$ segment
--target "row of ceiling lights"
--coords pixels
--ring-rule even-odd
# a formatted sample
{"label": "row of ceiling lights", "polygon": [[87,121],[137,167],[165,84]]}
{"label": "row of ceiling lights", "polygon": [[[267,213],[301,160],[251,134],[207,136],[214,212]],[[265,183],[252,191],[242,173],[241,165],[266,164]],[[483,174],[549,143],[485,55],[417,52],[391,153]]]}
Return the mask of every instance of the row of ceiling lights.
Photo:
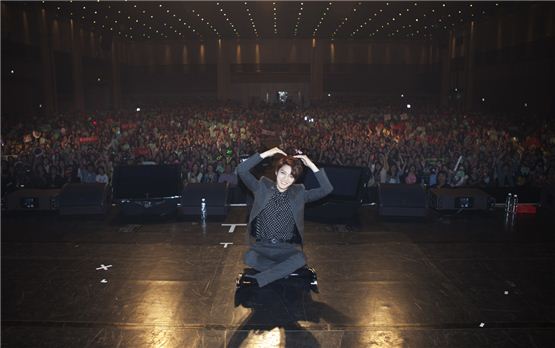
{"label": "row of ceiling lights", "polygon": [[[431,38],[432,36],[431,30],[437,28],[442,28],[446,31],[449,27],[453,27],[457,24],[465,22],[463,18],[465,15],[462,10],[458,9],[456,14],[448,13],[446,17],[443,13],[444,18],[439,18],[436,20],[428,18],[434,18],[433,15],[427,16],[425,12],[422,19],[416,18],[413,20],[418,24],[403,26],[402,29],[410,29],[414,31],[405,34],[406,37],[412,37],[421,35],[425,38]],[[391,37],[399,34],[399,29],[393,30],[387,35]],[[470,15],[471,18],[475,18],[475,14],[471,9]],[[482,9],[481,15],[485,15],[487,13]],[[442,3],[442,8],[446,7],[446,3]],[[431,9],[431,11],[435,16],[435,9]],[[472,4],[468,4],[470,8],[473,8]],[[417,2],[413,4],[417,7]],[[498,6],[498,2],[494,5]],[[457,16],[459,16],[457,23]]]}
{"label": "row of ceiling lights", "polygon": [[[336,35],[343,26],[344,24],[348,22],[348,17],[345,17],[339,24],[332,34],[332,40],[334,39]],[[356,12],[357,10],[357,7],[361,5],[363,3],[359,2],[353,6],[352,12],[353,16]]]}
{"label": "row of ceiling lights", "polygon": [[200,20],[200,21],[204,23],[220,38],[222,37],[212,24],[200,14],[198,10],[197,12],[194,8],[190,11],[197,16]]}
{"label": "row of ceiling lights", "polygon": [[[359,24],[358,28],[357,28],[349,35],[352,37],[362,29],[365,27],[383,12],[383,11],[381,8],[380,10],[372,14],[366,19],[364,21],[362,24]],[[389,6],[389,3],[386,3],[386,6]]]}
{"label": "row of ceiling lights", "polygon": [[258,38],[260,38],[259,37],[254,20],[253,16],[248,6],[248,3],[246,2],[244,2],[245,8],[246,6],[246,11],[252,26],[254,35]]}
{"label": "row of ceiling lights", "polygon": [[278,35],[277,20],[277,10],[276,3],[274,2],[272,3],[273,7],[273,22],[274,34]]}
{"label": "row of ceiling lights", "polygon": [[[435,28],[441,27],[441,24],[424,23],[424,19],[415,18],[414,21],[419,24],[414,25],[410,24],[402,26],[402,29],[408,29],[415,30],[404,35],[407,37],[413,37],[420,34],[425,31],[430,31]],[[370,37],[374,37],[381,31],[385,31],[391,29],[387,35],[389,37],[397,35],[401,32],[398,26],[396,29],[393,25],[396,20],[396,16],[393,16],[390,21],[386,21],[385,25],[382,25],[368,35]],[[370,23],[372,19],[380,15],[384,11],[380,10],[374,13],[368,17],[365,21],[353,30],[350,35],[352,39],[359,31]],[[443,23],[443,30],[448,29],[448,25],[446,24],[449,20],[445,20],[439,17],[436,22]],[[429,32],[430,33],[423,33],[423,37],[431,38],[433,33]],[[448,12],[447,18],[453,20],[455,16]],[[463,16],[462,10],[458,10],[459,15]],[[464,22],[463,18],[459,18],[459,23]],[[451,22],[451,27],[455,27],[455,22]],[[401,17],[403,13],[399,12],[397,17]],[[410,12],[410,8],[406,8],[405,12]],[[424,12],[423,16],[427,21],[427,16]],[[431,12],[435,14],[435,9],[431,9]],[[444,2],[441,7],[447,7]],[[474,12],[469,15],[475,17]],[[414,6],[418,5],[415,1]],[[388,2],[385,6],[389,6]],[[494,5],[498,6],[498,2]],[[472,7],[471,3],[468,7]],[[481,14],[485,14],[484,10]]]}
{"label": "row of ceiling lights", "polygon": [[314,29],[313,32],[312,36],[315,37],[319,29],[326,17],[329,11],[331,6],[332,6],[332,2],[329,2],[328,5],[323,12],[323,13],[318,22],[318,23]]}
{"label": "row of ceiling lights", "polygon": [[302,1],[300,4],[298,15],[294,29],[294,31],[293,36],[296,37],[298,33],[298,29],[301,19],[303,8],[304,3]]}
{"label": "row of ceiling lights", "polygon": [[225,19],[225,20],[231,27],[233,31],[235,36],[238,38],[240,37],[240,33],[237,30],[237,29],[224,9],[222,5],[218,2],[215,4],[219,7],[219,11]]}
{"label": "row of ceiling lights", "polygon": [[[136,4],[132,6],[138,10],[137,18],[132,18],[130,15],[123,19],[111,19],[107,16],[104,16],[105,22],[101,26],[102,29],[107,29],[114,32],[114,26],[128,29],[129,33],[122,33],[121,30],[117,31],[118,35],[121,35],[125,37],[133,38],[134,25],[138,26],[142,25],[146,29],[152,32],[150,33],[143,33],[142,37],[149,39],[153,36],[157,35],[163,38],[168,38],[168,35],[164,32],[157,29],[153,29],[151,24],[148,24],[148,21],[154,21],[155,17],[153,14],[148,14],[146,10],[139,10]],[[170,9],[166,9],[165,13],[176,20],[186,28],[190,30],[201,40],[203,39],[202,34],[183,19],[172,13]],[[93,18],[91,24],[96,28],[98,11],[90,9],[90,14],[85,12],[88,10],[86,5],[81,8],[83,12],[80,17],[84,22],[89,16]],[[163,26],[167,28],[180,36],[184,35],[179,29],[164,21]],[[219,36],[219,32],[206,20],[206,24]],[[79,17],[78,15],[71,12],[69,12],[70,18]],[[57,9],[60,14],[63,12],[59,5]],[[164,14],[163,6],[161,3],[159,7]],[[121,15],[121,9],[116,12]],[[143,17],[143,22],[138,18]],[[127,23],[124,24],[125,19],[127,19]],[[111,8],[110,4],[107,8]],[[201,21],[205,19],[201,17]],[[196,11],[192,10],[193,14]]]}
{"label": "row of ceiling lights", "polygon": [[[377,28],[369,34],[370,38],[375,36],[381,32],[388,31],[387,36],[391,37],[397,35],[402,35],[401,29],[406,31],[415,29],[414,31],[405,33],[406,37],[413,37],[422,33],[424,37],[429,36],[431,39],[432,34],[423,32],[440,27],[443,23],[443,29],[447,29],[449,19],[451,20],[450,27],[455,26],[456,18],[449,13],[446,20],[439,18],[435,24],[429,22],[425,25],[424,20],[414,19],[420,24],[414,26],[410,24],[395,28],[392,24],[396,21],[395,16],[389,21]],[[124,33],[125,37],[133,38],[133,25],[142,25],[146,30],[147,24],[146,20],[141,23],[138,18],[134,19],[129,16],[127,18],[128,22],[125,26],[116,19],[112,20],[105,16],[107,23],[120,24],[120,28],[128,28],[130,34]],[[203,39],[202,34],[181,18],[176,18],[177,15],[171,13],[170,9],[166,9],[166,14],[176,19],[188,29],[190,29],[201,40]],[[219,31],[207,20],[204,19],[199,12],[193,9],[191,12],[196,15],[198,19],[209,27],[211,31],[221,38]],[[365,27],[372,21],[372,13],[363,23],[358,25],[349,35],[353,38]],[[318,31],[330,9],[331,4],[333,3],[329,2],[313,32],[313,37],[316,37]],[[259,39],[259,36],[252,13],[248,6],[248,2],[244,2],[248,16],[252,26],[254,35]],[[303,2],[301,2],[296,23],[294,29],[293,35],[297,37],[303,9]],[[163,31],[155,29],[151,34],[143,33],[142,36],[149,39],[156,34],[163,38],[168,38],[168,34]],[[332,41],[349,20],[346,16],[338,25],[331,35]],[[239,35],[237,29],[228,17],[223,8],[220,8],[220,11],[233,30],[238,39]],[[277,7],[275,2],[273,2],[274,35],[278,33],[277,22]],[[93,19],[91,24],[96,27],[98,11],[94,10],[90,15]],[[181,36],[184,34],[179,29],[169,25],[168,29]],[[138,11],[147,17],[154,21],[154,15],[147,15],[146,10]],[[102,28],[114,31],[114,26],[110,25],[102,24]],[[354,15],[357,11],[357,7],[363,3],[359,2],[353,7],[352,14]],[[377,16],[382,14],[383,10],[381,9],[373,14],[374,20]],[[80,19],[85,20],[86,16],[82,14]],[[148,30],[152,31],[152,25],[148,25]],[[462,16],[462,11],[458,9],[458,14]],[[86,11],[87,7],[83,5],[82,10]],[[463,18],[459,18],[459,22],[464,22]],[[398,16],[402,17],[402,12],[399,12]],[[164,23],[164,27],[168,27],[168,23]],[[61,7],[57,6],[58,11],[61,11]],[[405,12],[411,12],[408,7]],[[474,12],[469,15],[474,18]],[[122,35],[121,29],[117,34]],[[442,7],[447,6],[443,2]],[[158,7],[163,8],[162,3]],[[72,11],[70,17],[74,16]],[[216,4],[220,7],[220,2]],[[119,10],[117,14],[122,14]],[[418,5],[415,1],[414,6]],[[132,7],[137,8],[136,4]],[[435,9],[430,10],[434,13]],[[385,6],[389,6],[388,2]],[[471,3],[468,7],[472,7]],[[111,8],[110,4],[107,8]],[[485,14],[484,10],[481,14]],[[426,17],[425,13],[422,17]]]}

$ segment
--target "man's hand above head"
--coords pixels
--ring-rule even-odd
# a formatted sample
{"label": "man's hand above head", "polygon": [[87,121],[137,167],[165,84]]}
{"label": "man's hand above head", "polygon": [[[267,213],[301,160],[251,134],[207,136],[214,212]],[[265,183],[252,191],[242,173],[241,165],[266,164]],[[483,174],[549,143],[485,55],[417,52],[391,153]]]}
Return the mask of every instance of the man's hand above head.
{"label": "man's hand above head", "polygon": [[260,154],[261,157],[264,158],[271,157],[278,153],[283,154],[281,155],[287,156],[287,154],[283,151],[277,147],[275,147],[273,148],[268,150]]}

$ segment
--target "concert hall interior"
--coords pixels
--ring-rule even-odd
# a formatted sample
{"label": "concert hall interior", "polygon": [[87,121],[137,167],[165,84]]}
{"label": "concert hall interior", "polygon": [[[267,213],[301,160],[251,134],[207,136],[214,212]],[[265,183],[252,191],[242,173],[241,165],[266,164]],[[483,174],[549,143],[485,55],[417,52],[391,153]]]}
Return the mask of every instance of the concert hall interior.
{"label": "concert hall interior", "polygon": [[551,347],[555,341],[555,163],[555,2],[491,1],[117,1],[1,1],[1,346],[11,347]]}

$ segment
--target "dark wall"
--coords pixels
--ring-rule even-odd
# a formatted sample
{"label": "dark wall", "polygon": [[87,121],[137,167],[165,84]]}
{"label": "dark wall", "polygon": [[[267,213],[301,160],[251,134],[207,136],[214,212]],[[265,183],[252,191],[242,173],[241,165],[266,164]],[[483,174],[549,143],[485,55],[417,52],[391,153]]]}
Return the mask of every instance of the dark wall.
{"label": "dark wall", "polygon": [[179,98],[179,96],[194,95],[211,95],[215,96],[217,91],[217,68],[215,64],[179,65],[155,66],[132,66],[126,65],[121,67],[122,91],[124,98],[134,98],[147,95],[156,96],[164,95]]}
{"label": "dark wall", "polygon": [[60,110],[68,110],[73,108],[74,98],[73,71],[72,73],[72,58],[70,52],[59,51],[55,51],[54,54],[55,77],[58,100],[58,106]]}
{"label": "dark wall", "polygon": [[440,81],[440,69],[438,64],[432,65],[380,64],[328,64],[324,66],[324,89],[326,93],[343,94],[395,95],[435,95],[439,94]]}
{"label": "dark wall", "polygon": [[82,63],[83,65],[83,87],[84,93],[85,109],[90,110],[102,110],[112,108],[112,91],[113,87],[111,62],[97,58],[83,57]]}
{"label": "dark wall", "polygon": [[542,40],[494,50],[478,52],[474,57],[475,63],[475,82],[474,105],[480,105],[483,110],[490,110],[527,111],[532,113],[545,114],[555,111],[554,106],[555,93],[553,93],[555,82],[555,37],[549,37]]}
{"label": "dark wall", "polygon": [[40,115],[43,111],[40,106],[42,102],[42,90],[41,67],[40,52],[38,48],[39,47],[10,42],[2,43],[2,72],[1,105],[3,117],[16,117],[36,115]]}

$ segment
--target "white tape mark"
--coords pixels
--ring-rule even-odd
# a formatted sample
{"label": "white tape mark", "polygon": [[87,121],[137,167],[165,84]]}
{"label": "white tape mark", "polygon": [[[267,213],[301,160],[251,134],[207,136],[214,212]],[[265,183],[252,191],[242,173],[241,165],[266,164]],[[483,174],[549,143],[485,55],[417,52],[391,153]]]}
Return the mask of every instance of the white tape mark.
{"label": "white tape mark", "polygon": [[483,323],[479,323],[481,324],[478,326],[483,327],[485,326],[485,323],[481,322]]}
{"label": "white tape mark", "polygon": [[233,242],[220,242],[221,245],[224,245],[224,248],[227,248],[228,245],[233,245]]}
{"label": "white tape mark", "polygon": [[111,265],[107,265],[101,264],[101,266],[95,269],[98,270],[102,270],[100,269],[107,271],[108,269],[109,268],[113,266]]}
{"label": "white tape mark", "polygon": [[99,282],[103,283],[107,283],[108,281],[105,279],[103,279]]}
{"label": "white tape mark", "polygon": [[504,294],[507,295],[509,294],[509,291],[504,291]]}
{"label": "white tape mark", "polygon": [[247,224],[242,223],[240,224],[221,224],[221,226],[230,226],[229,231],[228,229],[228,233],[232,233],[234,232],[236,227],[239,226],[247,226]]}
{"label": "white tape mark", "polygon": [[456,172],[461,161],[463,157],[464,156],[460,155],[456,164],[453,170],[453,172]]}

